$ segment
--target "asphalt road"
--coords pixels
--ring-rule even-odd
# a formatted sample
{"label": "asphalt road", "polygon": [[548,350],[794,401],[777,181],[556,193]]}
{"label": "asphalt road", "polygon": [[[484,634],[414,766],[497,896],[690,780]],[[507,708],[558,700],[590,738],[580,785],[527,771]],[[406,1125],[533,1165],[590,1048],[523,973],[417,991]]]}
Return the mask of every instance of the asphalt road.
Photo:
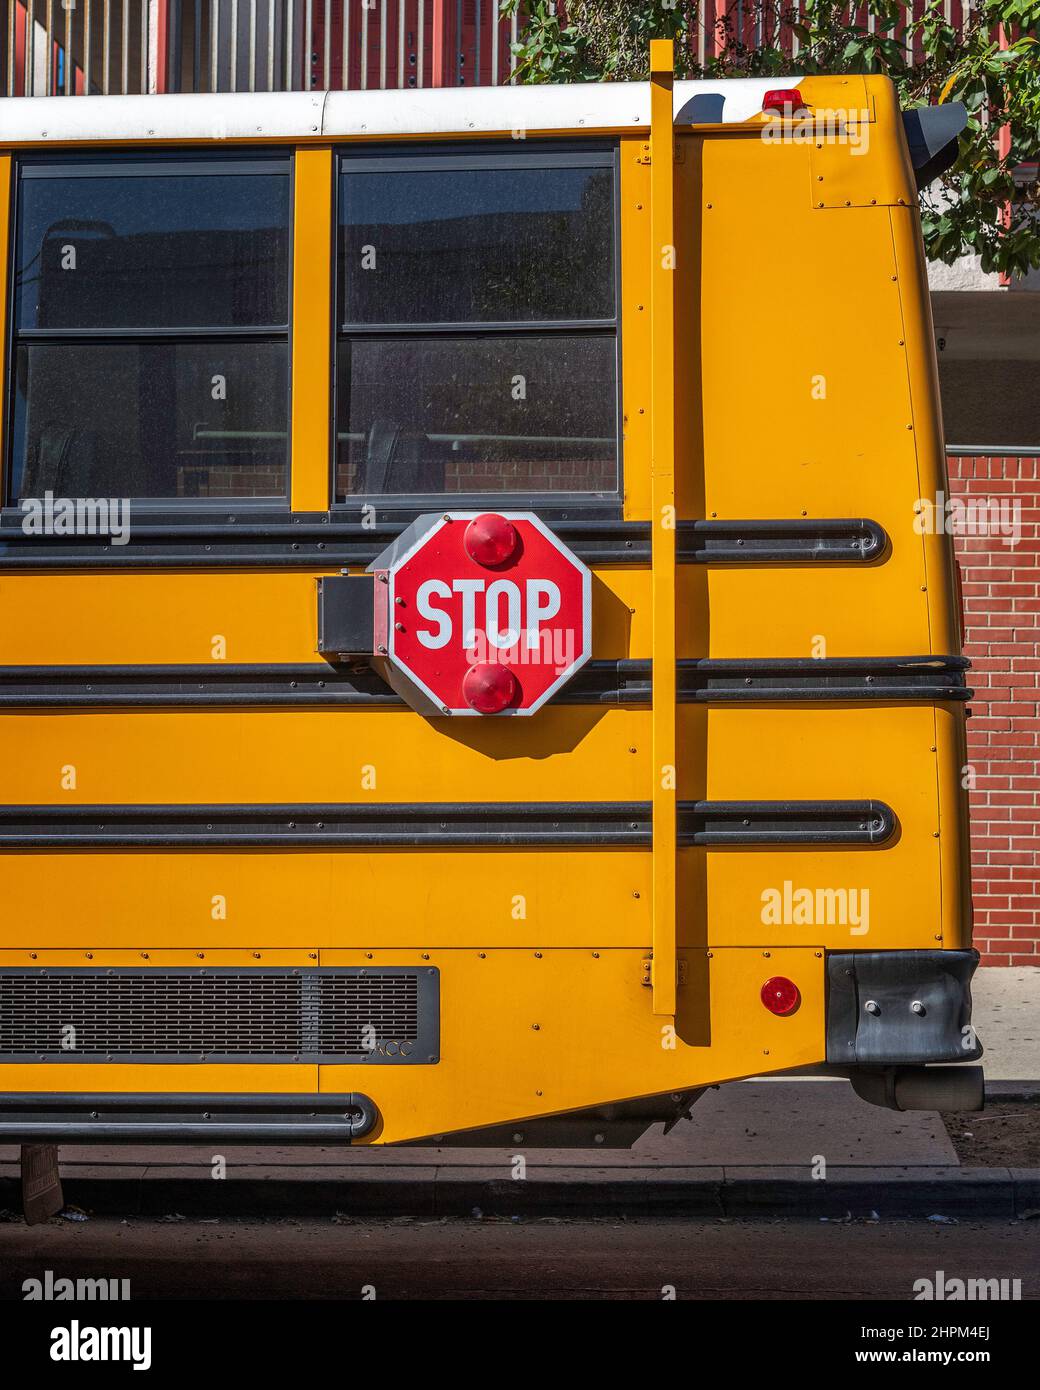
{"label": "asphalt road", "polygon": [[770,1299],[913,1300],[915,1280],[936,1277],[1021,1279],[1021,1299],[1040,1299],[1040,1220],[942,1225],[921,1220],[865,1223],[704,1221],[635,1222],[530,1220],[519,1223],[478,1220],[363,1222],[317,1220],[221,1221],[98,1218],[78,1223],[60,1219],[30,1229],[14,1219],[0,1223],[0,1299],[22,1299],[21,1282],[51,1270],[56,1278],[129,1278],[131,1299],[357,1299],[626,1300],[663,1299],[673,1287],[675,1299]]}

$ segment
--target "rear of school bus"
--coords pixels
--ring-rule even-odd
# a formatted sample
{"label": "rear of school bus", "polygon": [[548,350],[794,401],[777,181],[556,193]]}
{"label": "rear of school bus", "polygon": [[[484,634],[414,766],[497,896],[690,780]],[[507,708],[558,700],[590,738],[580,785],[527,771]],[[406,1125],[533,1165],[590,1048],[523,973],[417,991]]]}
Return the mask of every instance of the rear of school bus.
{"label": "rear of school bus", "polygon": [[[814,77],[768,99],[764,81],[396,93],[0,101],[0,218],[4,299],[3,528],[0,548],[0,1139],[302,1139],[389,1143],[452,1135],[457,1142],[630,1143],[649,1123],[681,1114],[708,1083],[796,1069],[849,1076],[864,1098],[899,1108],[980,1104],[970,1020],[971,947],[964,790],[965,662],[961,658],[952,550],[927,511],[945,481],[915,170],[891,86],[879,77]],[[514,592],[589,640],[524,708],[527,670],[501,637]],[[473,564],[499,666],[477,690],[465,683],[480,610],[452,608]],[[411,657],[403,655],[416,562],[435,599]],[[562,566],[571,596],[555,611],[539,564]],[[544,586],[502,590],[494,615],[482,576]]]}

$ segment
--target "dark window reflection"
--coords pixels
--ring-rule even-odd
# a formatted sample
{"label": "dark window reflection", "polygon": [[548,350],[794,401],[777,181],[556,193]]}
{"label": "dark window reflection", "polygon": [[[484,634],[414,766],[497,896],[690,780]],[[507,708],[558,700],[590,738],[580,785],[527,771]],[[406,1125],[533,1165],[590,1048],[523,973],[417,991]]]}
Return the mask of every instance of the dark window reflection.
{"label": "dark window reflection", "polygon": [[351,172],[340,177],[340,321],[344,324],[474,323],[601,319],[614,318],[613,227],[613,171],[609,168],[504,168]]}
{"label": "dark window reflection", "polygon": [[364,493],[517,492],[613,492],[617,486],[616,340],[610,334],[576,336],[358,338],[340,344],[338,360],[338,406],[337,493],[340,498]]}
{"label": "dark window reflection", "polygon": [[97,329],[102,328],[277,327],[288,321],[290,197],[288,165],[269,174],[120,174],[114,171],[87,176],[25,177],[21,180],[15,278],[17,328]]}
{"label": "dark window reflection", "polygon": [[284,342],[24,344],[17,349],[15,367],[13,499],[42,496],[48,489],[58,496],[180,498],[284,496],[287,487],[288,348]]}

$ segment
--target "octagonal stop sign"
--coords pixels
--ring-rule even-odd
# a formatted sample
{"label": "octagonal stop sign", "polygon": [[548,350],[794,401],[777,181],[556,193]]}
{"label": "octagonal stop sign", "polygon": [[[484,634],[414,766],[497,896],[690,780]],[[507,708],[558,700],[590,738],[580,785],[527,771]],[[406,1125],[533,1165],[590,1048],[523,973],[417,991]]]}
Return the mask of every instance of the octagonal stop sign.
{"label": "octagonal stop sign", "polygon": [[375,656],[373,662],[391,686],[421,713],[437,715],[532,715],[589,659],[591,648],[591,573],[534,513],[521,511],[482,513],[466,511],[422,515],[369,566],[375,577]]}

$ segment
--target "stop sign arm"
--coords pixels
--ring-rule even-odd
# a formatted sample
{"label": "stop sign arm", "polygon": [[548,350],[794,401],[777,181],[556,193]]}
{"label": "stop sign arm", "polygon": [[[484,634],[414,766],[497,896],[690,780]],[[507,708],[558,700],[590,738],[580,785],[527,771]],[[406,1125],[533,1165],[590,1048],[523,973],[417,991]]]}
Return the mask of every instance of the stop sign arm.
{"label": "stop sign arm", "polygon": [[674,1016],[677,1004],[677,849],[675,537],[674,419],[675,401],[674,308],[675,287],[674,244],[673,41],[653,39],[651,46],[651,371],[652,644],[653,676],[652,699],[652,1004],[656,1015]]}

